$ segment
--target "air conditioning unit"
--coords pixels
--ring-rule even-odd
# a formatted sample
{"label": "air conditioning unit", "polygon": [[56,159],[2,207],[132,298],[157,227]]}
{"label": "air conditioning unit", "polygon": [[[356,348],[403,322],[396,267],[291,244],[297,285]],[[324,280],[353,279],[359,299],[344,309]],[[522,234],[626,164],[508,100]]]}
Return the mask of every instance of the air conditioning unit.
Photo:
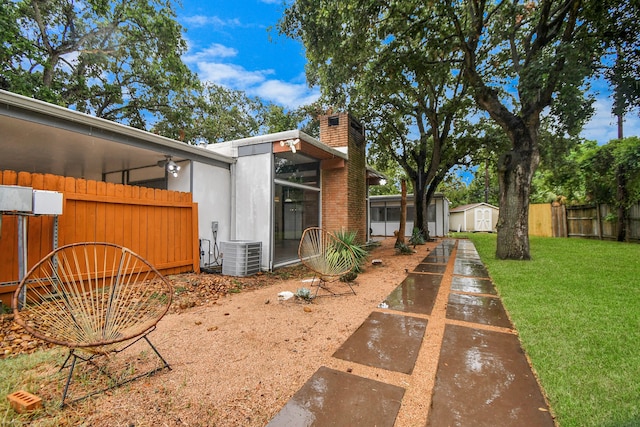
{"label": "air conditioning unit", "polygon": [[221,242],[222,261],[222,274],[232,276],[247,276],[255,274],[260,271],[261,252],[262,242],[255,242],[236,240],[238,241]]}

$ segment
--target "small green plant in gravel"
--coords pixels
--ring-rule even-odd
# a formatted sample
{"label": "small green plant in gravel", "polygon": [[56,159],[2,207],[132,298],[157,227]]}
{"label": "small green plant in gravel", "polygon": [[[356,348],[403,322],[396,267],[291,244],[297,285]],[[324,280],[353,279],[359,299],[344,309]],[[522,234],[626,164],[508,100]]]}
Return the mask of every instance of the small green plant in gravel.
{"label": "small green plant in gravel", "polygon": [[417,245],[424,245],[425,243],[425,237],[424,237],[422,232],[418,227],[414,227],[412,233],[412,235],[409,241],[414,247]]}
{"label": "small green plant in gravel", "polygon": [[399,243],[401,244],[396,244],[395,249],[397,254],[405,255],[414,253],[414,250],[405,244],[403,243]]}
{"label": "small green plant in gravel", "polygon": [[242,282],[235,280],[232,281],[232,283],[236,286],[233,288],[231,288],[227,291],[230,293],[238,293],[242,292],[243,286],[244,286]]}
{"label": "small green plant in gravel", "polygon": [[304,301],[309,302],[313,299],[313,296],[310,289],[305,287],[297,289],[297,290],[295,294],[296,298],[300,299]]}
{"label": "small green plant in gravel", "polygon": [[367,250],[361,245],[357,243],[357,233],[354,231],[336,231],[334,234],[338,240],[340,240],[345,246],[350,248],[353,252],[355,256],[355,266],[352,272],[359,273],[363,271],[362,267],[368,255]]}

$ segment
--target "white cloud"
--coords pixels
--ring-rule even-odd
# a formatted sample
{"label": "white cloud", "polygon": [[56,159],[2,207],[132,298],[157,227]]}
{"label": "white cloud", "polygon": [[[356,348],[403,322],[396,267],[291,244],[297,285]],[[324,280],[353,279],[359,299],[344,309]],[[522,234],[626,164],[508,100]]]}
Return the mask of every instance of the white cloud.
{"label": "white cloud", "polygon": [[202,27],[209,26],[213,26],[217,28],[228,27],[234,27],[241,26],[240,20],[236,18],[230,19],[223,19],[216,16],[195,15],[191,16],[185,17],[181,19],[192,28]]}
{"label": "white cloud", "polygon": [[[590,121],[586,124],[581,134],[582,137],[589,140],[595,140],[600,144],[605,144],[611,140],[618,138],[617,129],[617,118],[611,114],[611,99],[605,96],[600,96],[594,104],[596,110],[594,115]],[[636,136],[640,136],[640,119],[636,112],[631,112],[625,118],[623,126],[623,132],[625,137]]]}
{"label": "white cloud", "polygon": [[316,101],[320,96],[318,88],[311,89],[306,85],[304,73],[297,76],[289,82],[274,78],[276,73],[273,69],[249,70],[240,65],[221,61],[235,58],[238,54],[237,49],[213,42],[209,47],[199,50],[189,43],[190,47],[187,53],[183,56],[183,60],[198,74],[200,80],[216,84],[231,89],[244,91],[248,96],[256,96],[265,101],[289,108],[296,108]]}
{"label": "white cloud", "polygon": [[209,47],[199,51],[184,55],[183,60],[187,63],[193,63],[200,62],[217,58],[224,58],[235,57],[239,52],[234,48],[229,47],[216,43],[212,43]]}
{"label": "white cloud", "polygon": [[286,107],[292,108],[296,108],[302,105],[309,104],[315,101],[319,98],[319,93],[317,89],[309,89],[306,84],[299,84],[286,82],[278,80],[268,80],[253,88],[247,91],[261,98]]}
{"label": "white cloud", "polygon": [[266,80],[266,75],[274,73],[272,70],[254,71],[249,71],[240,66],[233,64],[229,64],[209,62],[197,62],[197,71],[201,79],[220,85],[234,89],[247,91],[251,86],[259,84]]}

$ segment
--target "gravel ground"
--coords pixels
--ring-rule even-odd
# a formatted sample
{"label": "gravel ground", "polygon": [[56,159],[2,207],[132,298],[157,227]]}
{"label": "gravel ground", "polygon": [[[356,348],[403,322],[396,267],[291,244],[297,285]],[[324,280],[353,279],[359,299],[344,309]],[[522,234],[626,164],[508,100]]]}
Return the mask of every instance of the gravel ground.
{"label": "gravel ground", "polygon": [[[354,284],[357,295],[317,298],[311,303],[294,298],[285,301],[279,300],[278,293],[308,287],[309,273],[302,267],[284,269],[247,278],[233,278],[212,274],[190,274],[168,277],[174,284],[175,298],[172,308],[149,337],[172,368],[95,397],[66,409],[79,424],[97,426],[264,426],[320,366],[328,366],[404,387],[415,380],[405,375],[357,365],[331,357],[334,352],[405,277],[408,269],[413,269],[438,242],[416,247],[416,254],[396,255],[393,247],[394,239],[385,239],[371,254],[364,272],[359,275]],[[43,346],[13,326],[7,315],[0,322],[1,355],[40,350]],[[113,358],[117,367],[148,363],[150,353],[135,346]],[[43,383],[40,394],[45,403],[59,395],[61,385],[48,379],[53,367],[39,367]],[[400,424],[411,425],[415,419],[412,412],[425,413],[418,398],[414,405],[403,404]],[[31,425],[51,425],[52,416],[60,423],[60,414],[53,414],[36,421]],[[381,265],[371,265],[373,259],[382,260]],[[347,287],[337,282],[333,286]]]}

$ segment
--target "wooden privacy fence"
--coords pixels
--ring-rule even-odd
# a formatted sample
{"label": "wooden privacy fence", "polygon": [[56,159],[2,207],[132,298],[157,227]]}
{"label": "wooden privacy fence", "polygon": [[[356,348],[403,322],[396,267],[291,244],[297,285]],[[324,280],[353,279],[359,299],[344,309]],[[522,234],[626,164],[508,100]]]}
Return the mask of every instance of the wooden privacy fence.
{"label": "wooden privacy fence", "polygon": [[[608,240],[617,240],[617,223],[615,219],[616,212],[608,205],[604,204],[580,206],[568,206],[556,204],[531,204],[529,210],[529,234],[536,236],[571,237],[594,238]],[[640,202],[629,208],[629,218],[626,232],[628,241],[640,241]]]}
{"label": "wooden privacy fence", "polygon": [[[567,214],[568,236],[573,237],[595,238],[609,240],[616,240],[618,233],[618,226],[616,218],[616,211],[608,205],[603,204],[588,206],[566,206]],[[633,204],[628,212],[628,221],[626,225],[626,241],[640,241],[640,203]]]}
{"label": "wooden privacy fence", "polygon": [[[34,174],[24,172],[0,171],[0,185],[17,185],[42,190],[63,192],[63,213],[58,217],[57,246],[81,242],[107,242],[127,247],[147,260],[163,274],[173,274],[199,270],[198,219],[197,204],[193,202],[191,193],[162,190],[50,175]],[[9,304],[11,295],[16,289],[19,276],[18,261],[18,221],[16,215],[3,215],[0,232],[0,298],[4,304]],[[50,216],[29,216],[27,223],[27,270],[54,249],[54,218]]]}

